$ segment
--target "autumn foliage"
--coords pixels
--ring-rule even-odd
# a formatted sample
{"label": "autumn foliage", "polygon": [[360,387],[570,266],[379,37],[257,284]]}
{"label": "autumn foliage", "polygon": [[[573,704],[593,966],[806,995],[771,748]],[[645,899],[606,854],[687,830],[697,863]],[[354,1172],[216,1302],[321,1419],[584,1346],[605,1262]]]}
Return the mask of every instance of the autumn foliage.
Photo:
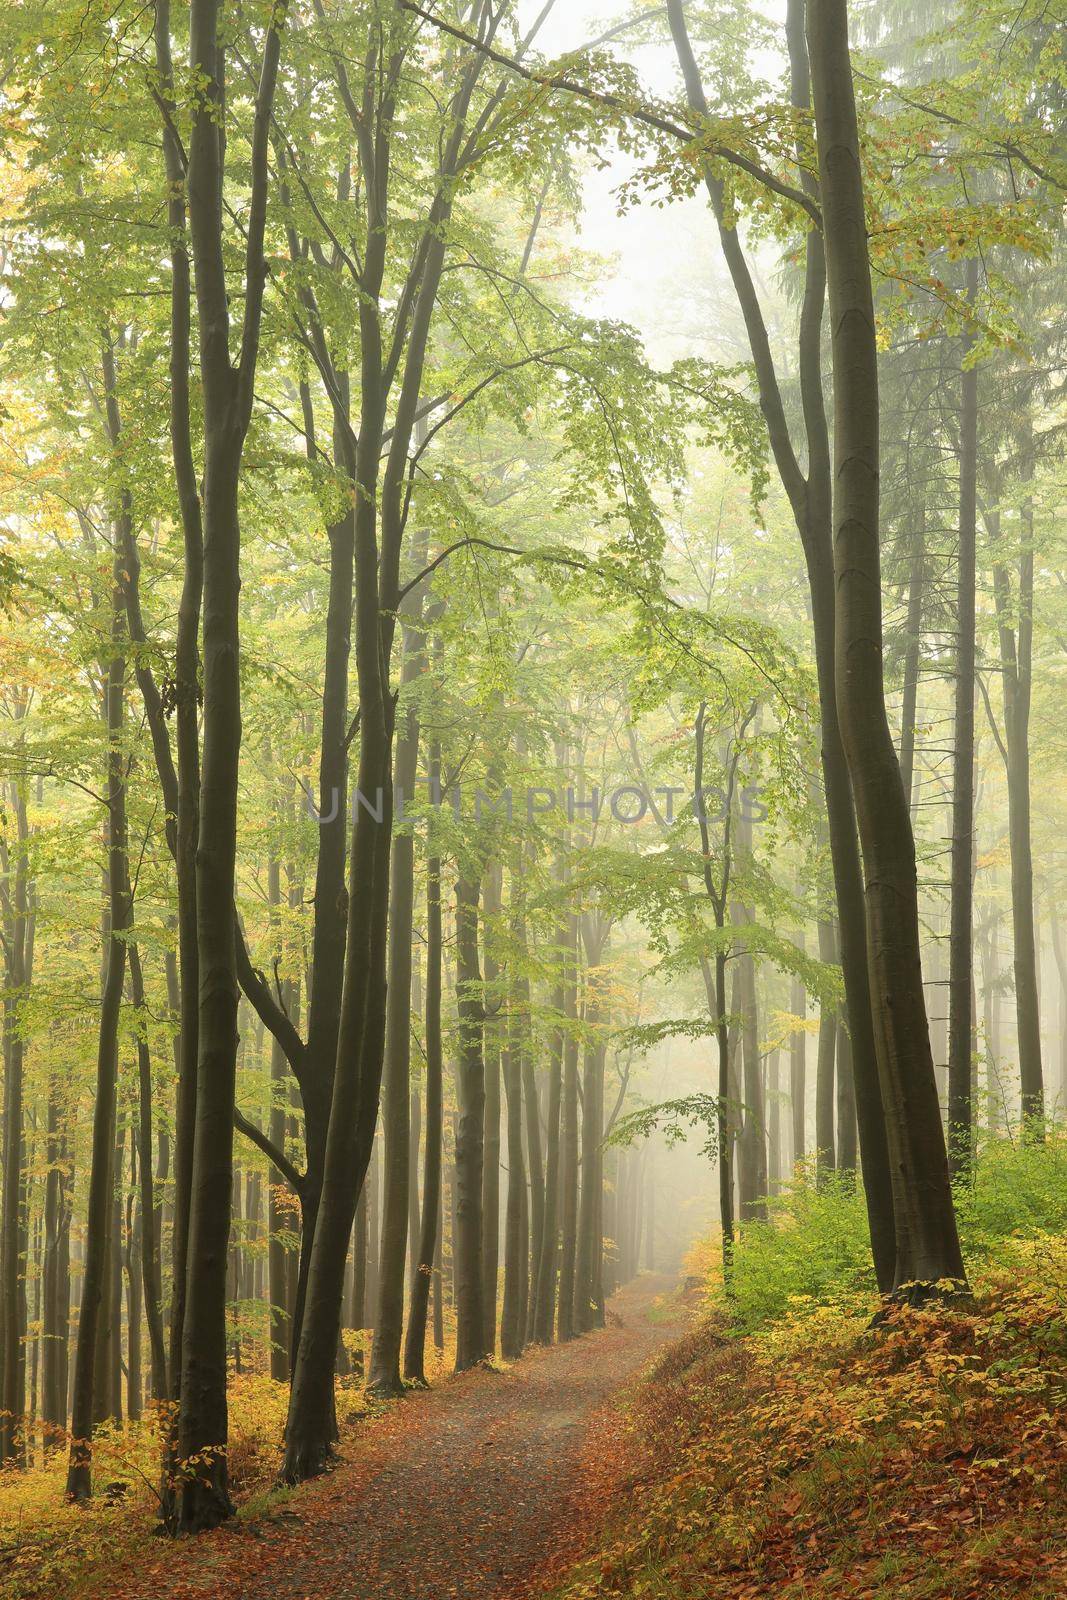
{"label": "autumn foliage", "polygon": [[1041,1234],[1008,1243],[978,1277],[973,1306],[894,1307],[877,1326],[850,1307],[806,1304],[759,1332],[738,1336],[718,1310],[668,1351],[634,1402],[631,1421],[638,1462],[626,1511],[610,1528],[602,1547],[565,1588],[566,1600],[614,1596],[635,1600],[800,1600],[804,1597],[893,1600],[1053,1600],[1067,1592],[1067,1550],[1061,1537],[1067,1511],[1067,1328],[1067,1239]]}

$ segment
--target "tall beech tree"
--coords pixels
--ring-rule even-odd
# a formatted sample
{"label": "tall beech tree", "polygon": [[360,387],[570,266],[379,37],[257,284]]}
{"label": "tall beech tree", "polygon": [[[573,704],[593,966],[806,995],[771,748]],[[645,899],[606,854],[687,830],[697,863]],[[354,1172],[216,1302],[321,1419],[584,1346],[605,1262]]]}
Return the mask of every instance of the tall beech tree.
{"label": "tall beech tree", "polygon": [[871,992],[880,1083],[892,1177],[896,1254],[893,1287],[965,1279],[952,1200],[922,986],[914,840],[899,765],[886,714],[883,677],[878,484],[879,437],[877,351],[846,0],[809,0],[807,21],[831,334],[834,394],[834,566],[837,594],[835,634],[836,701],[854,797],[865,869]]}
{"label": "tall beech tree", "polygon": [[190,65],[198,78],[189,147],[188,211],[197,305],[204,429],[203,510],[203,720],[199,820],[196,853],[196,901],[199,998],[197,1076],[182,1347],[179,1452],[182,1462],[197,1458],[196,1469],[183,1473],[178,1516],[180,1527],[193,1532],[212,1525],[233,1512],[227,1485],[226,1287],[237,1048],[237,963],[234,930],[238,769],[241,738],[239,658],[240,533],[238,500],[243,449],[252,412],[266,274],[264,248],[269,180],[269,137],[286,5],[275,6],[265,27],[250,149],[250,198],[243,276],[244,304],[237,363],[232,358],[223,226],[226,147],[218,134],[226,89],[218,0],[192,0],[190,12]]}
{"label": "tall beech tree", "polygon": [[[852,1046],[863,1170],[876,1272],[883,1289],[893,1282],[895,1245],[892,1190],[873,1023],[863,889],[850,770],[843,744],[835,676],[836,605],[831,520],[832,484],[831,452],[823,389],[821,345],[826,286],[825,226],[808,226],[804,239],[804,290],[797,337],[797,357],[802,403],[802,441],[807,460],[806,474],[793,438],[756,285],[738,233],[726,211],[723,181],[707,163],[703,174],[722,248],[745,326],[771,451],[796,522],[807,569],[819,691],[822,765],[837,908],[841,926],[841,955]],[[710,111],[680,0],[668,0],[667,15],[698,137]],[[810,77],[802,0],[792,0],[786,15],[792,102],[801,113],[810,107]],[[803,194],[815,204],[815,180],[800,154]]]}

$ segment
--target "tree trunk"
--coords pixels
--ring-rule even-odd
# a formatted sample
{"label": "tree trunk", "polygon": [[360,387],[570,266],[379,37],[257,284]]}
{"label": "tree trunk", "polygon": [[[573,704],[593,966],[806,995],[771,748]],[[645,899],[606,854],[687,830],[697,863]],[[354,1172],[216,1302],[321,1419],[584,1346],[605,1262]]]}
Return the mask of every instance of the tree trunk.
{"label": "tree trunk", "polygon": [[69,1240],[72,1175],[66,1135],[66,1102],[61,1098],[58,1074],[49,1078],[46,1151],[47,1173],[45,1184],[42,1355],[42,1420],[45,1425],[45,1452],[59,1445],[59,1431],[66,1429],[69,1327]]}
{"label": "tree trunk", "polygon": [[[967,366],[974,340],[964,340],[961,390],[959,464],[959,525],[958,529],[950,909],[948,1064],[948,1146],[950,1171],[955,1179],[965,1174],[970,1167],[973,1129],[972,1077],[974,1054],[972,1033],[973,981],[974,744],[975,657],[976,649],[976,521],[978,409],[978,371],[973,362]],[[967,262],[967,295],[972,301],[977,291],[977,262]]]}
{"label": "tree trunk", "polygon": [[[737,231],[725,210],[723,185],[709,165],[705,177],[725,257],[745,323],[770,444],[804,550],[809,583],[820,709],[821,751],[837,909],[842,935],[842,968],[853,1049],[864,1181],[876,1274],[883,1290],[892,1284],[895,1253],[892,1188],[878,1068],[866,941],[865,902],[849,769],[842,741],[834,673],[836,614],[831,502],[832,474],[822,378],[822,326],[827,276],[823,240],[818,227],[808,229],[805,252],[805,283],[797,348],[808,472],[805,478],[792,442],[758,294]],[[809,65],[805,40],[803,0],[789,0],[786,26],[793,106],[806,113],[810,104]],[[706,115],[708,107],[687,33],[682,0],[668,0],[668,16],[692,108]],[[802,176],[804,191],[813,203],[817,197],[814,178]]]}
{"label": "tree trunk", "polygon": [[[933,1070],[921,974],[915,854],[908,807],[886,714],[883,679],[878,476],[879,433],[877,353],[855,103],[849,50],[846,0],[808,0],[808,39],[818,153],[834,374],[834,566],[837,588],[836,628],[837,708],[855,803],[866,881],[871,1000],[893,1191],[896,1256],[894,1286],[964,1279]],[[851,931],[841,924],[842,949],[848,951]]]}
{"label": "tree trunk", "polygon": [[837,1127],[836,1168],[840,1174],[855,1177],[858,1157],[857,1140],[856,1106],[852,1062],[851,1042],[844,1017],[839,1017],[837,1035],[836,1092]]}
{"label": "tree trunk", "polygon": [[[792,1161],[794,1167],[806,1158],[806,1044],[807,1034],[803,1028],[796,1028],[791,1032],[789,1053],[790,1065],[790,1094]],[[792,985],[791,1008],[795,1017],[803,1019],[806,1014],[806,994],[802,983],[794,977]]]}
{"label": "tree trunk", "polygon": [[[425,1342],[431,1279],[435,1290],[435,1319],[439,1311],[442,1147],[443,1141],[443,1072],[441,1020],[442,978],[442,938],[440,889],[441,859],[432,856],[427,863],[426,979],[425,1002],[426,1054],[426,1103],[422,1210],[417,1265],[413,1275],[404,1358],[404,1377],[425,1384]],[[432,783],[440,770],[440,752],[435,744],[430,751],[430,775]]]}
{"label": "tree trunk", "polygon": [[910,558],[906,634],[903,667],[900,761],[902,783],[910,814],[914,821],[916,797],[915,776],[915,750],[918,685],[921,656],[923,601],[925,582],[925,510],[923,508],[914,534]]}
{"label": "tree trunk", "polygon": [[568,917],[564,947],[564,1017],[569,1026],[564,1033],[561,1180],[561,1248],[559,1280],[558,1337],[561,1342],[575,1335],[575,1269],[578,1216],[578,1149],[579,1145],[578,1042],[574,1029],[578,1014],[577,997],[578,964],[577,920],[573,914]]}
{"label": "tree trunk", "polygon": [[269,176],[268,141],[285,14],[285,1],[274,9],[265,34],[251,145],[242,338],[238,365],[231,362],[229,298],[223,248],[224,143],[218,135],[224,108],[224,71],[218,0],[190,0],[190,64],[203,77],[190,135],[188,173],[189,215],[199,317],[200,367],[204,424],[203,515],[203,754],[196,860],[196,936],[199,989],[196,1106],[190,1194],[178,1447],[181,1461],[196,1460],[196,1468],[183,1476],[178,1506],[178,1525],[189,1533],[209,1528],[233,1513],[227,1476],[226,1299],[236,1077],[238,992],[234,910],[238,778],[241,731],[239,652],[240,537],[238,492],[243,446],[251,415],[266,271],[263,250]]}
{"label": "tree trunk", "polygon": [[[414,839],[410,830],[397,831],[393,842],[390,875],[389,965],[382,1108],[384,1148],[383,1214],[376,1321],[368,1388],[378,1395],[394,1395],[403,1392],[400,1369],[408,1231],[410,1150],[410,1025],[414,894]],[[418,761],[419,721],[409,699],[398,732],[394,762],[394,790],[400,807],[413,795]],[[404,627],[401,691],[415,682],[424,664],[421,642],[412,627]]]}
{"label": "tree trunk", "polygon": [[454,1246],[457,1313],[457,1373],[482,1361],[487,1354],[483,1305],[482,1220],[481,1212],[484,1110],[484,1070],[483,1047],[484,1005],[478,957],[478,910],[481,888],[479,880],[461,875],[456,884],[456,958],[459,1043],[457,1066],[458,1114],[456,1128],[456,1235]]}
{"label": "tree trunk", "polygon": [[[113,582],[112,650],[106,688],[108,847],[108,929],[105,976],[101,998],[87,1215],[86,1249],[73,1384],[67,1494],[72,1500],[85,1500],[91,1496],[91,1444],[95,1407],[94,1381],[98,1364],[98,1339],[111,1291],[108,1244],[112,1225],[119,1020],[126,965],[126,934],[132,919],[128,893],[126,800],[124,783],[125,753],[122,747],[125,692],[124,630],[122,624],[123,585],[121,543],[116,537]],[[6,1387],[7,1365],[5,1360],[5,1409],[11,1409]],[[11,1174],[5,1162],[5,1185]]]}
{"label": "tree trunk", "polygon": [[525,1252],[523,1248],[522,1212],[526,1180],[523,1144],[523,1119],[521,1069],[514,1031],[509,1034],[503,1061],[506,1106],[507,1146],[507,1171],[508,1175],[505,1219],[504,1282],[500,1329],[501,1354],[508,1362],[515,1359],[522,1353],[525,1330],[520,1321],[522,1308],[522,1286],[526,1267]]}
{"label": "tree trunk", "polygon": [[780,1192],[782,1178],[781,1123],[780,1084],[779,1079],[779,1049],[775,1047],[769,1051],[766,1064],[767,1088],[765,1098],[767,1105],[768,1191],[772,1196]]}
{"label": "tree trunk", "polygon": [[[1022,545],[1019,556],[1017,623],[1013,628],[1009,572],[1001,561],[994,565],[994,591],[1000,646],[1004,707],[1015,987],[1019,1061],[1025,1138],[1041,1138],[1044,1101],[1035,929],[1031,817],[1029,726],[1031,694],[1034,569],[1032,505],[1026,500],[1022,510]],[[995,547],[1000,535],[1000,512],[992,512],[987,520]],[[1023,471],[1029,476],[1033,467],[1026,459]]]}
{"label": "tree trunk", "polygon": [[158,1238],[157,1214],[160,1208],[153,1181],[152,1090],[151,1059],[145,1032],[147,1012],[139,951],[136,944],[130,943],[128,948],[132,1003],[140,1021],[137,1034],[138,1082],[137,1165],[140,1189],[140,1279],[149,1334],[151,1385],[152,1398],[159,1403],[167,1398],[166,1350],[162,1317],[162,1298]]}
{"label": "tree trunk", "polygon": [[[501,1051],[500,1028],[495,1020],[489,1019],[485,1026],[485,1103],[483,1135],[482,1212],[483,1241],[482,1245],[483,1267],[482,1299],[485,1349],[490,1356],[495,1352],[499,1270],[500,1194]],[[500,969],[492,952],[492,940],[496,930],[493,923],[501,911],[501,873],[499,864],[491,862],[485,874],[484,897],[486,932],[484,943],[485,984],[490,1009],[496,1010],[500,1000],[498,982]]]}
{"label": "tree trunk", "polygon": [[[550,1043],[546,1143],[545,1194],[541,1252],[537,1267],[533,1336],[536,1343],[551,1344],[553,1338],[559,1249],[560,1139],[564,1037],[561,1026],[553,1030]],[[562,1019],[564,1008],[564,986],[559,983],[553,997],[553,1010]],[[565,935],[561,933],[556,937],[561,949]]]}

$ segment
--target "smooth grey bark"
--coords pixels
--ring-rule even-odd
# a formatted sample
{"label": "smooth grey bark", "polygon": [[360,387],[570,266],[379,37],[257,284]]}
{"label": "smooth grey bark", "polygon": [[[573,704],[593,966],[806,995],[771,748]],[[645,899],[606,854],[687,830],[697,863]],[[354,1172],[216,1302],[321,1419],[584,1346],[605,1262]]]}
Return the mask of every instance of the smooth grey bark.
{"label": "smooth grey bark", "polygon": [[841,1174],[855,1177],[857,1169],[858,1151],[855,1094],[852,1061],[851,1043],[845,1019],[839,1016],[837,1034],[837,1054],[835,1078],[837,1123],[836,1158],[836,1169]]}
{"label": "smooth grey bark", "polygon": [[[806,1046],[807,1034],[803,1028],[796,1028],[790,1033],[789,1054],[789,1086],[791,1121],[791,1157],[794,1166],[806,1157]],[[792,982],[791,1009],[794,1016],[803,1019],[806,1013],[806,994],[802,983],[795,977]]]}
{"label": "smooth grey bark", "polygon": [[[533,1340],[538,1343],[551,1344],[553,1336],[559,1251],[560,1148],[564,1036],[562,1026],[553,1029],[549,1048],[544,1211],[541,1254],[537,1266],[537,1281],[534,1304]],[[563,1018],[565,1000],[563,982],[556,984],[553,996],[553,1009],[558,1017]],[[557,943],[562,951],[565,935],[562,930],[557,935]]]}
{"label": "smooth grey bark", "polygon": [[[966,1173],[971,1163],[973,1128],[972,1078],[974,1057],[972,1018],[974,999],[973,968],[973,899],[975,831],[974,800],[976,620],[976,548],[978,417],[978,370],[971,357],[974,340],[964,339],[960,384],[959,495],[955,622],[956,626],[950,886],[948,1065],[948,1147],[950,1172],[955,1179]],[[972,301],[977,291],[977,263],[967,263],[967,295]]]}
{"label": "smooth grey bark", "polygon": [[484,1106],[484,1001],[478,951],[478,911],[481,894],[480,878],[460,874],[456,884],[456,965],[459,1036],[456,1072],[458,1107],[456,1130],[454,1255],[457,1323],[456,1371],[461,1372],[483,1360],[487,1354],[483,1303],[481,1190],[482,1186]]}
{"label": "smooth grey bark", "polygon": [[60,1430],[66,1429],[69,1340],[70,1278],[70,1227],[72,1212],[73,1170],[66,1129],[67,1105],[60,1092],[59,1074],[52,1074],[49,1079],[46,1142],[47,1175],[45,1180],[41,1379],[41,1414],[45,1429],[45,1452],[55,1449],[60,1442]]}
{"label": "smooth grey bark", "polygon": [[[151,1394],[156,1402],[167,1398],[166,1350],[162,1314],[161,1266],[158,1251],[160,1201],[157,1196],[153,1179],[153,1100],[151,1058],[145,1031],[147,1013],[143,977],[138,946],[131,942],[128,949],[132,1004],[141,1020],[136,1041],[138,1068],[138,1115],[136,1141],[136,1161],[139,1183],[139,1286],[143,1295],[145,1314],[149,1335]],[[131,1328],[133,1324],[135,1298],[131,1306]],[[132,898],[128,883],[126,893]]]}
{"label": "smooth grey bark", "polygon": [[[1032,682],[1034,564],[1032,503],[1027,499],[1023,505],[1017,584],[1013,607],[1012,586],[1006,562],[995,560],[993,571],[994,598],[998,627],[1004,707],[1004,753],[1007,782],[1016,1016],[1023,1113],[1027,1138],[1043,1138],[1044,1080],[1041,1048],[1034,901],[1029,734]],[[1001,536],[1001,514],[996,509],[985,517],[995,548]],[[1031,443],[1028,439],[1023,472],[1032,475]]]}
{"label": "smooth grey bark", "polygon": [[[416,1269],[413,1275],[404,1356],[404,1377],[425,1384],[425,1345],[431,1280],[436,1291],[435,1322],[440,1310],[440,1256],[443,1119],[443,1057],[441,1023],[442,979],[441,860],[432,855],[427,863],[425,1027],[426,1035],[426,1102],[422,1209]],[[439,783],[440,753],[436,743],[431,747],[429,764],[431,784]]]}
{"label": "smooth grey bark", "polygon": [[916,802],[915,769],[915,749],[919,670],[921,661],[922,626],[926,560],[925,543],[925,514],[924,510],[912,537],[909,567],[908,597],[902,691],[900,759],[902,782],[913,822]]}
{"label": "smooth grey bark", "polygon": [[[772,453],[792,510],[805,557],[810,594],[820,710],[821,752],[837,908],[842,931],[842,966],[854,1055],[864,1183],[878,1285],[888,1289],[894,1274],[893,1194],[878,1069],[866,942],[865,902],[849,769],[841,735],[834,671],[836,603],[832,527],[832,470],[822,376],[822,329],[826,283],[826,266],[822,235],[817,227],[808,228],[805,245],[805,280],[797,348],[803,417],[803,439],[808,461],[806,475],[793,443],[757,290],[740,240],[725,207],[723,183],[709,166],[704,175],[725,258],[744,321]],[[792,102],[803,113],[810,108],[810,87],[803,0],[789,0],[786,23]],[[682,0],[668,0],[668,17],[691,108],[702,117],[709,113],[699,69],[690,43]],[[817,187],[812,174],[802,172],[803,193],[815,203]]]}
{"label": "smooth grey bark", "polygon": [[[921,974],[915,853],[909,810],[885,709],[879,535],[879,430],[877,350],[846,0],[808,0],[807,25],[831,333],[834,397],[834,565],[837,598],[835,635],[836,701],[856,810],[866,883],[871,1005],[891,1175],[896,1257],[893,1287],[965,1280],[938,1104]],[[841,924],[842,949],[847,949],[851,933]],[[852,1038],[856,1061],[860,1055],[853,1017]]]}
{"label": "smooth grey bark", "polygon": [[[17,1438],[25,1405],[23,1357],[27,1322],[22,1236],[24,1193],[24,1089],[25,1043],[18,1013],[30,976],[33,928],[28,851],[29,835],[25,780],[18,776],[10,786],[9,797],[15,825],[12,845],[5,843],[0,866],[12,885],[3,896],[6,975],[3,1002],[4,1113],[3,1128],[3,1174],[0,1198],[0,1308],[3,1332],[2,1366],[0,1370],[0,1462],[21,1462],[23,1451]],[[108,713],[111,708],[109,679]]]}
{"label": "smooth grey bark", "polygon": [[575,1026],[578,1018],[578,925],[576,915],[570,914],[567,919],[563,953],[564,975],[564,1012],[565,1024],[563,1066],[560,1215],[561,1223],[561,1249],[559,1273],[558,1337],[561,1342],[574,1337],[575,1260],[578,1224],[578,1161],[579,1137],[578,1042]]}
{"label": "smooth grey bark", "polygon": [[[484,1032],[485,1096],[483,1130],[482,1211],[482,1296],[485,1349],[490,1356],[495,1352],[499,1269],[501,1117],[501,1050],[500,1029],[494,1017],[487,1016]],[[498,987],[500,969],[493,953],[494,923],[501,910],[501,868],[493,861],[486,869],[484,884],[485,937],[483,943],[486,993],[489,998],[488,1011],[496,1012],[500,1002]]]}
{"label": "smooth grey bark", "polygon": [[[128,893],[125,757],[122,746],[125,699],[125,644],[122,542],[116,536],[112,580],[112,636],[105,691],[105,720],[107,743],[107,931],[104,978],[100,1009],[87,1216],[86,1250],[72,1391],[71,1436],[66,1488],[68,1499],[81,1502],[92,1494],[92,1433],[100,1394],[98,1337],[113,1293],[109,1270],[114,1202],[114,1168],[119,1021],[126,966],[126,933],[132,922],[132,909]],[[5,1348],[5,1409],[8,1404],[6,1363],[11,1350]],[[5,1187],[12,1175],[10,1164],[5,1164]]]}
{"label": "smooth grey bark", "polygon": [[525,1331],[522,1321],[523,1283],[526,1269],[526,1253],[523,1247],[523,1203],[526,1186],[525,1155],[523,1145],[523,1116],[521,1067],[514,1030],[510,1030],[502,1062],[506,1105],[507,1177],[504,1241],[504,1281],[500,1325],[501,1353],[505,1360],[513,1360],[523,1351]]}
{"label": "smooth grey bark", "polygon": [[[384,1140],[382,1223],[377,1310],[369,1376],[369,1389],[380,1396],[402,1393],[400,1365],[403,1327],[405,1272],[409,1228],[410,1124],[410,1025],[414,896],[414,839],[410,830],[398,832],[393,840],[390,868],[388,974],[381,1124]],[[414,624],[403,628],[403,661],[400,693],[408,690],[397,736],[394,760],[394,791],[409,799],[414,793],[419,747],[419,720],[409,694],[425,663],[421,637]]]}

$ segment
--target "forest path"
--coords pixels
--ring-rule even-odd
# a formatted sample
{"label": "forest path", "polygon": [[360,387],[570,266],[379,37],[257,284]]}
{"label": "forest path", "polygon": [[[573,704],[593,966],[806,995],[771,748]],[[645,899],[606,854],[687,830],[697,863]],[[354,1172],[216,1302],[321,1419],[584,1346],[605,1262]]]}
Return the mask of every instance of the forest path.
{"label": "forest path", "polygon": [[243,1600],[507,1600],[543,1593],[560,1565],[581,1552],[584,1534],[624,1472],[621,1417],[608,1403],[645,1363],[678,1333],[683,1315],[673,1301],[663,1302],[671,1281],[649,1275],[637,1279],[608,1302],[608,1327],[566,1344],[531,1350],[506,1371],[475,1370],[396,1406],[347,1446],[348,1460],[326,1479],[304,1487],[259,1522],[231,1527],[177,1553],[167,1583],[153,1587],[153,1594],[180,1600],[223,1594]]}

